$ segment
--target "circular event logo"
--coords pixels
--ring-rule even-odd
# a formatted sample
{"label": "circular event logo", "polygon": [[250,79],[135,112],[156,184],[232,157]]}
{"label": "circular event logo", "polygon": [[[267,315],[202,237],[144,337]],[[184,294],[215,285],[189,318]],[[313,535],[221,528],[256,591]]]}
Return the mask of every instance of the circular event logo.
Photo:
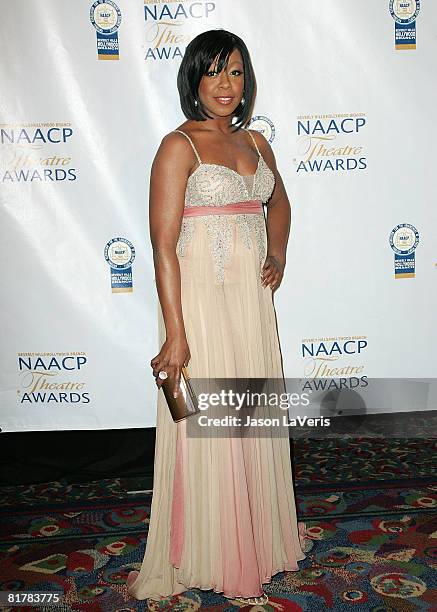
{"label": "circular event logo", "polygon": [[390,245],[394,252],[400,255],[408,255],[414,252],[419,242],[419,234],[416,228],[410,224],[400,224],[392,230],[389,240]]}
{"label": "circular event logo", "polygon": [[124,238],[112,238],[105,246],[104,255],[106,260],[111,267],[115,269],[126,269],[130,267],[135,258],[135,250],[131,242]]}
{"label": "circular event logo", "polygon": [[91,6],[90,13],[90,19],[92,24],[100,34],[107,35],[116,32],[120,25],[121,21],[121,12],[117,5],[111,0],[98,0]]}
{"label": "circular event logo", "polygon": [[268,141],[271,144],[274,139],[275,135],[275,128],[273,123],[268,117],[262,116],[254,116],[249,122],[247,127],[255,130],[261,132]]}
{"label": "circular event logo", "polygon": [[390,0],[389,5],[389,9],[392,16],[395,21],[400,24],[409,24],[415,21],[419,13],[420,9],[420,0]]}

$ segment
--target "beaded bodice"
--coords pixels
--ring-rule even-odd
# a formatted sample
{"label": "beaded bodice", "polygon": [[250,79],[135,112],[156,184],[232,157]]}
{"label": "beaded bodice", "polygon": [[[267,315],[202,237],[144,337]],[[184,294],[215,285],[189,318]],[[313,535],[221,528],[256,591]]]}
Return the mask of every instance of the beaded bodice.
{"label": "beaded bodice", "polygon": [[[242,203],[256,200],[266,203],[271,196],[275,185],[275,177],[262,156],[252,134],[248,131],[258,153],[258,165],[254,175],[243,176],[232,169],[222,165],[203,163],[190,137],[185,132],[175,130],[185,136],[190,142],[199,164],[188,179],[185,194],[185,207],[207,206],[218,207],[234,203]],[[266,256],[266,236],[264,214],[244,214],[243,212],[232,215],[219,214],[211,215],[206,214],[197,218],[183,218],[177,248],[178,256],[185,256],[187,247],[195,232],[196,223],[203,222],[206,226],[209,238],[211,253],[214,260],[217,282],[224,282],[225,270],[230,254],[231,224],[236,223],[245,244],[250,250],[255,243],[261,265]]]}
{"label": "beaded bodice", "polygon": [[[260,200],[265,204],[272,194],[275,179],[273,174],[260,154],[256,173],[252,176],[243,176],[228,167],[220,165],[203,163],[197,167],[188,179],[185,197],[185,206],[203,205],[220,206],[230,203],[248,200]],[[245,179],[253,178],[251,190],[247,188]]]}

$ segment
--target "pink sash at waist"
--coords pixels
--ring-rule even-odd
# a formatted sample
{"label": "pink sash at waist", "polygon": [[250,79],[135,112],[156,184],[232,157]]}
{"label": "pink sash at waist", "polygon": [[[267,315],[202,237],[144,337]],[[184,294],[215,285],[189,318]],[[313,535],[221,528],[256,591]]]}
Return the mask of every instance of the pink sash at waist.
{"label": "pink sash at waist", "polygon": [[185,206],[183,214],[184,217],[192,217],[208,215],[239,214],[263,214],[262,202],[259,200],[248,200],[250,201],[245,201],[227,204],[222,206],[213,206],[209,205],[203,206]]}

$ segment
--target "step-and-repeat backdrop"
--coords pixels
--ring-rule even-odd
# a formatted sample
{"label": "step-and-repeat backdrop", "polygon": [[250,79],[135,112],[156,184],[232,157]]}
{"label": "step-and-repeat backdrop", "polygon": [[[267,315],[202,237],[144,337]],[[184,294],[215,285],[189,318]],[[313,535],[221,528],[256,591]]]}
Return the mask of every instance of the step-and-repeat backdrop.
{"label": "step-and-repeat backdrop", "polygon": [[175,78],[187,44],[198,32],[221,27],[242,36],[250,50],[258,81],[258,96],[249,128],[260,130],[271,144],[292,205],[292,225],[285,278],[275,297],[285,376],[314,378],[342,376],[360,381],[368,377],[433,377],[436,369],[437,188],[435,159],[437,91],[435,75],[437,4],[428,0],[368,0],[364,3],[347,0],[275,0],[100,1],[19,0],[2,3],[2,39],[0,127],[3,274],[1,396],[0,426],[5,431],[112,428],[155,426],[157,392],[149,362],[158,351],[156,291],[148,228],[148,187],[151,162],[163,136],[185,120],[180,108]]}

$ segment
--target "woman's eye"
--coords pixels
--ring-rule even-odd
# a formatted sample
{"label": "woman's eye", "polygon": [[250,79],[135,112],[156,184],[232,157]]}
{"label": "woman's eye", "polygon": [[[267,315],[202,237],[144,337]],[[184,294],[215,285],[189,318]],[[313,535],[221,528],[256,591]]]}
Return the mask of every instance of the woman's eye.
{"label": "woman's eye", "polygon": [[[244,72],[238,69],[235,69],[229,73],[232,75],[240,76]],[[216,76],[218,73],[215,71],[208,71],[206,74],[206,76]]]}

